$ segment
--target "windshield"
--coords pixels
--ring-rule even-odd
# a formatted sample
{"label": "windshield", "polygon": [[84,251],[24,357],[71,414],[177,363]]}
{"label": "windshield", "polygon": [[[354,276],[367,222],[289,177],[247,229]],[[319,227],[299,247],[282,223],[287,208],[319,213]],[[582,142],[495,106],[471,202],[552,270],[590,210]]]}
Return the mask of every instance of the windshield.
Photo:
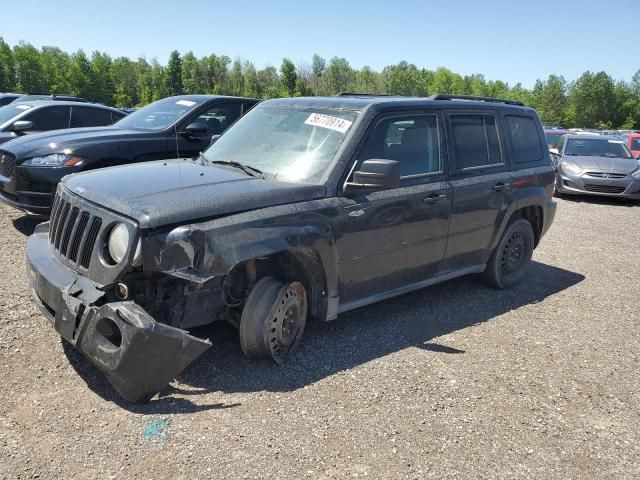
{"label": "windshield", "polygon": [[614,158],[632,158],[632,156],[627,148],[622,142],[618,141],[603,139],[568,139],[564,153],[565,155],[582,156],[598,156]]}
{"label": "windshield", "polygon": [[234,161],[260,170],[278,179],[311,183],[320,179],[332,161],[358,113],[354,111],[283,106],[260,105],[252,110],[235,124],[208,149],[201,156],[208,162]]}
{"label": "windshield", "polygon": [[0,125],[5,123],[12,119],[26,110],[32,108],[31,106],[23,104],[9,104],[0,108]]}
{"label": "windshield", "polygon": [[160,131],[166,129],[203,102],[179,98],[171,97],[157,101],[130,114],[114,124],[115,127],[126,129],[134,129],[150,131]]}
{"label": "windshield", "polygon": [[565,134],[561,133],[546,133],[545,135],[547,142],[547,143],[551,148],[555,148],[556,147],[558,142],[562,137]]}

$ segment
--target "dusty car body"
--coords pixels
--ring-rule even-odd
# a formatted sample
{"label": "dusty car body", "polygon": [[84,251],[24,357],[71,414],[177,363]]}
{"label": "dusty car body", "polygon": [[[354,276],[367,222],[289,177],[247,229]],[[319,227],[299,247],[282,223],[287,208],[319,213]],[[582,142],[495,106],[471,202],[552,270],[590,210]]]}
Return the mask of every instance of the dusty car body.
{"label": "dusty car body", "polygon": [[465,274],[482,273],[494,287],[509,288],[524,278],[531,253],[553,221],[556,206],[552,198],[554,175],[540,122],[533,110],[507,101],[464,101],[441,95],[425,99],[353,96],[343,97],[285,99],[263,102],[242,118],[197,159],[178,159],[109,168],[65,177],[58,188],[50,222],[39,225],[27,244],[27,268],[36,303],[58,332],[103,371],[119,393],[130,402],[149,399],[212,344],[188,332],[194,327],[222,320],[237,325],[244,354],[283,363],[300,341],[307,317],[323,321],[333,320],[343,312]]}
{"label": "dusty car body", "polygon": [[640,199],[640,164],[620,139],[603,136],[567,135],[561,138],[560,144],[555,191],[559,195],[584,194],[602,196],[620,197],[635,200]]}

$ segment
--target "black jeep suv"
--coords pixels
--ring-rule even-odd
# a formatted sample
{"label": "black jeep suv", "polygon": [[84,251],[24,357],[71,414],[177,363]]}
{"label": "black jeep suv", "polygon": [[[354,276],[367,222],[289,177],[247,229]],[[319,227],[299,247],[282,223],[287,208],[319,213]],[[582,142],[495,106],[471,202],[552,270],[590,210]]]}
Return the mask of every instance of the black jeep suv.
{"label": "black jeep suv", "polygon": [[[162,99],[134,112],[109,127],[75,128],[24,136],[3,144],[0,148],[0,201],[32,214],[49,215],[57,184],[63,176],[77,172],[129,163],[179,157],[193,157],[209,146],[213,137],[220,134],[239,117],[259,101],[247,98],[206,95],[185,95]],[[125,113],[112,109],[122,117]],[[73,109],[83,111],[80,105]]]}
{"label": "black jeep suv", "polygon": [[483,99],[470,100],[438,95],[426,99],[354,96],[268,100],[246,114],[198,158],[141,163],[67,176],[59,185],[50,222],[39,225],[27,244],[28,275],[39,307],[58,332],[97,365],[126,400],[147,400],[212,344],[191,334],[189,329],[223,319],[237,325],[244,354],[284,362],[301,339],[307,318],[331,320],[346,311],[465,274],[480,273],[496,288],[509,288],[524,279],[533,251],[553,221],[556,206],[552,198],[554,173],[537,113],[515,102]]}

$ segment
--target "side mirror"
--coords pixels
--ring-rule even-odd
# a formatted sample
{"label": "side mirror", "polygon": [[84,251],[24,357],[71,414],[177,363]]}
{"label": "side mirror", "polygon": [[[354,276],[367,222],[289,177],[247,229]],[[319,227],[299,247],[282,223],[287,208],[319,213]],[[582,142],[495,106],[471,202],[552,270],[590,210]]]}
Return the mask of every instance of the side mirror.
{"label": "side mirror", "polygon": [[214,144],[218,139],[221,135],[219,134],[215,135],[214,134],[211,138],[211,140],[210,145]]}
{"label": "side mirror", "polygon": [[33,128],[33,122],[24,120],[20,120],[15,122],[12,126],[12,130],[15,132],[23,132],[29,130]]}
{"label": "side mirror", "polygon": [[346,183],[349,189],[386,189],[397,188],[400,183],[400,167],[397,161],[385,159],[371,159],[363,162],[359,170],[353,173],[353,182]]}
{"label": "side mirror", "polygon": [[549,152],[556,155],[560,155],[559,150],[556,148],[549,148]]}
{"label": "side mirror", "polygon": [[206,125],[202,123],[196,122],[188,125],[183,133],[186,137],[199,138],[206,137],[209,133]]}

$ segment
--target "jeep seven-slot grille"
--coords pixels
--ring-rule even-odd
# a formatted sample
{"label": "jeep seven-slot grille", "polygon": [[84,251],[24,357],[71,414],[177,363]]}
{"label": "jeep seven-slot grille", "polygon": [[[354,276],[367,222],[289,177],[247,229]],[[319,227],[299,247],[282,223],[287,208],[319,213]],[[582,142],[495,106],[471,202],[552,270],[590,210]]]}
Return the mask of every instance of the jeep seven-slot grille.
{"label": "jeep seven-slot grille", "polygon": [[7,178],[11,178],[14,172],[16,164],[16,157],[9,153],[5,152],[0,152],[0,175],[1,175]]}
{"label": "jeep seven-slot grille", "polygon": [[85,268],[89,268],[92,255],[103,221],[101,217],[93,215],[89,212],[72,205],[58,194],[54,201],[50,222],[49,239],[51,245],[64,258]]}

